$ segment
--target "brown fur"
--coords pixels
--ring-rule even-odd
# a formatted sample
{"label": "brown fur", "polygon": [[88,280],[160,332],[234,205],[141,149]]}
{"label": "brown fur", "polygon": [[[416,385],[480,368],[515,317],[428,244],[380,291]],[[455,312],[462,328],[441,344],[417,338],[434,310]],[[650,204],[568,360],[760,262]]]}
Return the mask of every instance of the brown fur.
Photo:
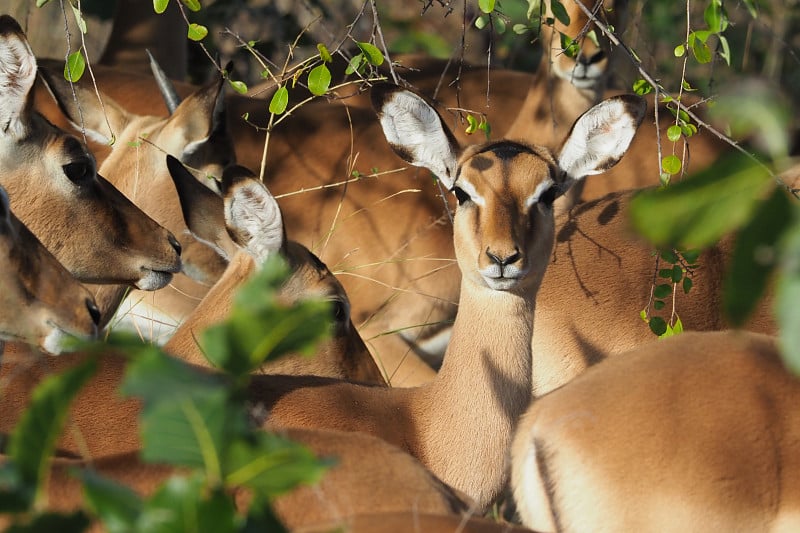
{"label": "brown fur", "polygon": [[800,470],[800,420],[796,414],[800,393],[800,381],[783,367],[775,338],[744,332],[729,331],[684,334],[651,344],[599,364],[560,389],[535,401],[521,422],[512,450],[514,492],[524,523],[541,531],[676,531],[699,530],[750,531],[794,531],[800,527],[800,491],[797,481]]}

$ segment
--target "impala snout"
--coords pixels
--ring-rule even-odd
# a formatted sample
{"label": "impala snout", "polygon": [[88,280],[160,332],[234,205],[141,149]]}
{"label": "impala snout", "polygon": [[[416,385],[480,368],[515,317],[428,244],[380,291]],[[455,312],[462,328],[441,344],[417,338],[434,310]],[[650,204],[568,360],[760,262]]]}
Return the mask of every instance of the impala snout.
{"label": "impala snout", "polygon": [[487,247],[485,253],[489,260],[488,264],[479,271],[489,287],[495,290],[507,290],[512,288],[523,278],[527,275],[528,270],[524,265],[524,258],[518,247],[514,245],[513,249],[507,251],[493,250]]}

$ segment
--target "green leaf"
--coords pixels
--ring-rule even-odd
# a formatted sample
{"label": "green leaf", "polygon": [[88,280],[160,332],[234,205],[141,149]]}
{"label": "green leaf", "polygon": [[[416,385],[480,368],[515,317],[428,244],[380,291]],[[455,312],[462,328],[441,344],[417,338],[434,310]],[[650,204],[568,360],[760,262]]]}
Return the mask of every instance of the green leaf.
{"label": "green leaf", "polygon": [[679,259],[677,254],[671,249],[666,249],[660,253],[660,258],[663,260],[672,264],[678,263]]}
{"label": "green leaf", "polygon": [[384,57],[380,50],[372,44],[365,42],[357,42],[357,45],[360,49],[367,61],[372,65],[376,66],[380,66],[384,61]]}
{"label": "green leaf", "polygon": [[164,12],[168,6],[169,0],[153,0],[154,11],[158,14],[160,14]]}
{"label": "green leaf", "polygon": [[800,375],[800,308],[797,304],[800,299],[800,222],[800,215],[794,206],[794,222],[781,244],[781,255],[776,286],[776,313],[779,325],[779,338],[782,354],[787,367],[794,373]]}
{"label": "green leaf", "polygon": [[515,34],[520,35],[527,33],[530,29],[527,25],[519,23],[512,26],[512,30]]}
{"label": "green leaf", "polygon": [[655,300],[653,303],[654,309],[658,311],[658,310],[662,310],[665,306],[666,305],[664,301],[662,300]]}
{"label": "green leaf", "polygon": [[674,283],[679,283],[683,277],[684,273],[682,267],[679,265],[675,265],[674,267],[673,265],[671,280]]}
{"label": "green leaf", "polygon": [[478,129],[482,130],[484,133],[487,140],[489,140],[491,136],[491,124],[487,121],[485,117],[482,117],[481,121],[478,127]]}
{"label": "green leaf", "polygon": [[655,298],[662,299],[667,297],[672,294],[673,289],[671,284],[660,284],[655,287],[653,294]]}
{"label": "green leaf", "polygon": [[755,0],[743,0],[743,2],[748,10],[748,11],[752,18],[757,18],[758,14],[757,10],[756,9]]}
{"label": "green leaf", "polygon": [[722,33],[727,28],[728,22],[727,15],[719,0],[711,0],[706,8],[704,12],[704,18],[709,30],[713,33]]}
{"label": "green leaf", "polygon": [[673,52],[675,57],[679,58],[684,56],[686,52],[686,49],[684,45],[679,45],[677,46],[676,46]]}
{"label": "green leaf", "polygon": [[171,532],[207,531],[217,533],[231,533],[238,530],[235,506],[232,497],[219,488],[208,488],[202,476],[194,475],[190,477],[174,477],[168,480],[146,504],[137,525],[137,531],[162,533]]}
{"label": "green leaf", "polygon": [[199,0],[181,0],[184,5],[191,10],[191,11],[196,12],[200,11],[201,7]]}
{"label": "green leaf", "polygon": [[647,80],[643,79],[638,79],[640,80],[635,81],[632,87],[635,94],[642,96],[648,94],[653,91],[653,87]]}
{"label": "green leaf", "polygon": [[51,0],[36,0],[36,4],[35,4],[37,8],[41,7],[48,3]]}
{"label": "green leaf", "polygon": [[85,60],[82,54],[81,49],[69,55],[64,69],[64,78],[68,81],[75,82],[79,81],[83,74],[85,69]]}
{"label": "green leaf", "polygon": [[671,279],[672,277],[672,268],[667,268],[669,269],[660,269],[658,272],[658,276],[662,278]]}
{"label": "green leaf", "polygon": [[470,135],[477,131],[478,125],[478,120],[471,114],[467,114],[467,126],[465,130],[466,134]]}
{"label": "green leaf", "polygon": [[271,114],[279,115],[285,112],[288,105],[288,89],[282,84],[276,91],[271,100],[269,106],[269,110]]}
{"label": "green leaf", "polygon": [[53,532],[64,533],[82,533],[89,529],[90,523],[89,517],[83,511],[79,510],[68,514],[49,512],[38,513],[28,522],[23,525],[18,523],[11,526],[4,530],[4,533],[49,533]]}
{"label": "green leaf", "polygon": [[634,229],[660,248],[674,247],[679,248],[703,248],[718,241],[721,236],[738,228],[749,219],[762,198],[771,191],[773,183],[766,171],[746,156],[736,154],[722,159],[707,169],[664,190],[651,190],[640,193],[632,200],[629,211]]}
{"label": "green leaf", "polygon": [[478,4],[480,9],[483,13],[489,14],[493,12],[495,8],[495,0],[478,0]]}
{"label": "green leaf", "polygon": [[345,75],[350,75],[357,72],[361,73],[363,66],[367,63],[363,53],[359,53],[351,58],[345,71]]}
{"label": "green leaf", "polygon": [[561,0],[551,0],[551,8],[556,19],[560,22],[565,26],[569,26],[570,22],[570,18],[566,9],[561,2]]}
{"label": "green leaf", "polygon": [[327,47],[323,43],[318,43],[317,48],[321,58],[324,63],[329,63],[333,61],[333,59]]}
{"label": "green leaf", "polygon": [[719,54],[725,61],[730,68],[731,60],[731,55],[730,46],[726,37],[721,35],[718,37],[722,50]]}
{"label": "green leaf", "polygon": [[684,259],[686,263],[691,265],[696,263],[701,253],[701,250],[694,249],[696,250],[685,250],[680,253]]}
{"label": "green leaf", "polygon": [[704,40],[697,39],[692,46],[692,51],[695,58],[699,63],[704,64],[709,63],[712,58],[712,52],[710,48]]}
{"label": "green leaf", "polygon": [[649,322],[648,325],[651,331],[658,336],[663,335],[667,330],[667,323],[663,318],[659,317],[652,317]]}
{"label": "green leaf", "polygon": [[331,74],[328,68],[325,64],[321,64],[311,70],[308,76],[308,87],[312,94],[319,96],[323,95],[329,90],[331,79]]}
{"label": "green leaf", "polygon": [[680,126],[676,125],[671,125],[667,131],[667,137],[671,142],[676,142],[680,139],[682,131]]}
{"label": "green leaf", "polygon": [[85,35],[87,32],[87,28],[85,20],[80,10],[74,4],[70,3],[76,23],[81,33]]}
{"label": "green leaf", "polygon": [[723,306],[726,315],[733,326],[737,327],[742,325],[765,291],[770,275],[776,264],[778,256],[777,243],[790,225],[792,214],[792,206],[785,190],[776,187],[771,196],[758,207],[749,223],[743,227],[737,236],[732,260],[724,281]]}
{"label": "green leaf", "polygon": [[233,89],[240,94],[246,94],[248,89],[247,85],[244,82],[240,81],[232,80],[228,80]]}
{"label": "green leaf", "polygon": [[92,469],[87,469],[76,472],[77,477],[82,480],[84,492],[84,499],[89,507],[102,523],[105,529],[110,533],[125,533],[134,530],[135,523],[143,508],[143,503],[138,494],[128,487],[101,476]]}
{"label": "green leaf", "polygon": [[662,167],[665,172],[671,175],[674,175],[680,172],[681,166],[682,166],[680,158],[673,154],[667,156],[662,159]]}
{"label": "green leaf", "polygon": [[187,36],[190,40],[195,41],[200,41],[207,36],[208,30],[206,26],[195,23],[190,23],[188,29]]}
{"label": "green leaf", "polygon": [[49,459],[52,454],[65,422],[70,403],[83,385],[95,372],[97,365],[95,358],[91,357],[58,375],[49,376],[40,383],[33,392],[28,407],[10,436],[8,447],[8,457],[14,463],[21,481],[33,487],[39,487],[39,483],[47,473]]}
{"label": "green leaf", "polygon": [[683,287],[682,287],[685,294],[688,294],[693,286],[693,280],[689,277],[685,277],[683,280]]}
{"label": "green leaf", "polygon": [[562,49],[564,54],[571,58],[576,58],[580,50],[580,43],[576,40],[574,40],[565,34],[560,32],[560,40]]}
{"label": "green leaf", "polygon": [[300,484],[316,484],[330,465],[332,461],[319,459],[307,448],[278,435],[260,431],[253,441],[240,440],[232,446],[226,461],[226,469],[229,473],[224,482],[227,487],[247,487],[256,491],[260,496],[270,498],[285,493]]}

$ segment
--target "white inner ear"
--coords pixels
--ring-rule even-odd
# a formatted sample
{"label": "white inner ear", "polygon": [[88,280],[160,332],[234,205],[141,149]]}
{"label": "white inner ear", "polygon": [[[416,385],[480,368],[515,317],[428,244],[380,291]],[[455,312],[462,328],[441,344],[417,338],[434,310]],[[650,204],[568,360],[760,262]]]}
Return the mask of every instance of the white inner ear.
{"label": "white inner ear", "polygon": [[428,168],[443,182],[448,189],[452,188],[457,161],[456,147],[452,144],[443,128],[442,122],[437,112],[421,98],[408,91],[397,91],[390,96],[381,109],[380,122],[387,140],[401,155],[406,154],[410,159],[403,157],[413,165]]}
{"label": "white inner ear", "polygon": [[244,249],[252,255],[258,265],[263,264],[271,254],[279,250],[283,244],[283,228],[282,215],[277,202],[264,185],[257,181],[253,180],[235,187],[232,197],[225,203],[225,222],[230,229],[246,239]]}
{"label": "white inner ear", "polygon": [[577,120],[558,157],[559,164],[571,179],[578,180],[588,175],[598,174],[614,166],[627,150],[638,127],[641,117],[632,115],[629,107],[623,100],[614,98],[604,101],[589,110]]}
{"label": "white inner ear", "polygon": [[25,109],[28,94],[35,80],[37,67],[35,58],[27,42],[20,36],[16,34],[6,34],[1,38],[0,47],[0,130],[6,134],[20,137],[26,134],[27,118],[22,116]]}

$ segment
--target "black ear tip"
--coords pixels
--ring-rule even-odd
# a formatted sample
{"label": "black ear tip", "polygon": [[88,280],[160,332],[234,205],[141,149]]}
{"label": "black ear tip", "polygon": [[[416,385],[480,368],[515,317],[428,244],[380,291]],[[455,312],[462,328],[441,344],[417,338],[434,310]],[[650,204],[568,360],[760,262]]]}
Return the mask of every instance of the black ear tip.
{"label": "black ear tip", "polygon": [[378,83],[372,86],[370,95],[373,108],[379,112],[387,100],[397,91],[401,89],[399,86],[389,83]]}
{"label": "black ear tip", "polygon": [[11,33],[17,33],[22,34],[23,32],[19,24],[16,19],[9,15],[5,14],[0,15],[0,35],[5,35]]}

